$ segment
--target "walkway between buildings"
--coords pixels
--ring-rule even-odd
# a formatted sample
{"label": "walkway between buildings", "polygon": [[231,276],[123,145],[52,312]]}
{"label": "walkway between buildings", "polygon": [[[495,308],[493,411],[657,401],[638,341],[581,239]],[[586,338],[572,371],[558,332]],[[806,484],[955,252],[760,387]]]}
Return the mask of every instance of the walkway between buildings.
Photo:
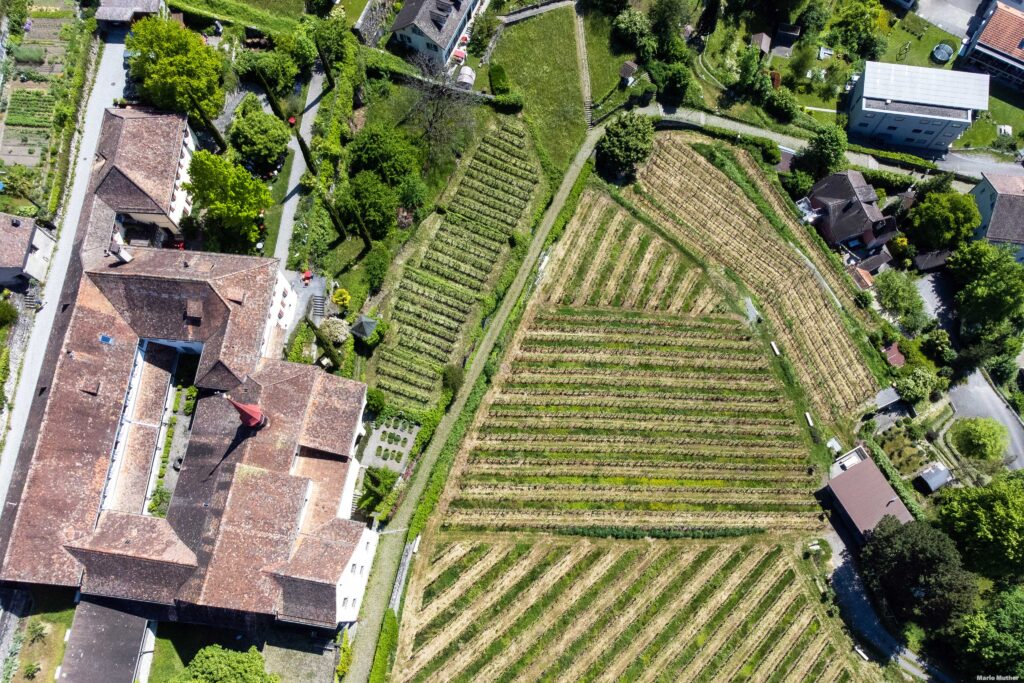
{"label": "walkway between buildings", "polygon": [[59,233],[46,282],[42,292],[43,308],[37,313],[22,365],[20,380],[12,398],[13,406],[9,431],[5,438],[0,465],[0,516],[9,508],[6,500],[18,454],[25,432],[40,376],[69,266],[73,256],[78,225],[90,181],[95,152],[103,120],[103,112],[115,99],[123,95],[126,75],[123,64],[125,31],[108,31],[101,59],[95,73],[95,81],[84,112],[74,169],[74,179],[65,201],[65,210],[59,224]]}
{"label": "walkway between buildings", "polygon": [[[297,208],[300,197],[300,181],[307,168],[304,157],[301,152],[297,140],[294,136],[289,140],[288,147],[294,155],[287,187],[287,192],[283,204],[279,230],[273,256],[280,260],[279,268],[282,272],[286,269]],[[308,143],[312,138],[312,131],[323,93],[324,74],[321,67],[314,71],[309,84],[307,98],[298,132]]]}
{"label": "walkway between buildings", "polygon": [[[529,281],[550,231],[586,161],[603,133],[603,127],[596,127],[589,132],[535,233],[528,253],[485,333],[469,367],[458,395],[439,425],[408,488],[406,496],[391,522],[391,528],[402,530],[408,527],[437,459],[477,380],[512,309]],[[380,539],[371,576],[365,594],[357,633],[353,646],[353,660],[346,682],[361,683],[368,679],[384,615],[392,592],[405,544],[405,533],[384,533]]]}

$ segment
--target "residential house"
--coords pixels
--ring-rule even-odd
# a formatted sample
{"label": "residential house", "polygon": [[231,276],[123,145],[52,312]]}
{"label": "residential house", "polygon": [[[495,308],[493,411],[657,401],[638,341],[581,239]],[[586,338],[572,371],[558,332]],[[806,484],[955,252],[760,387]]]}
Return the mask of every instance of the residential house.
{"label": "residential house", "polygon": [[861,445],[837,459],[838,470],[828,482],[827,488],[840,517],[859,542],[863,543],[867,533],[874,529],[884,516],[891,515],[903,524],[914,520],[912,515]]}
{"label": "residential house", "polygon": [[417,54],[425,56],[436,62],[446,64],[450,59],[480,0],[409,0],[402,7],[391,27],[396,39],[401,44]]}
{"label": "residential house", "polygon": [[845,171],[825,177],[813,186],[808,199],[815,216],[814,221],[825,241],[833,248],[843,246],[860,252],[859,256],[866,261],[858,264],[861,269],[873,274],[892,259],[884,245],[897,233],[895,220],[891,217],[884,216],[878,206],[878,195],[860,171]]}
{"label": "residential house", "polygon": [[97,149],[93,193],[124,219],[164,229],[176,236],[180,234],[180,220],[191,212],[191,199],[184,187],[189,179],[189,167],[197,142],[184,114],[160,112],[143,108],[110,108],[105,111]]}
{"label": "residential house", "polygon": [[768,55],[771,51],[772,41],[771,36],[763,32],[762,32],[751,35],[750,40],[751,45],[764,55]]}
{"label": "residential house", "polygon": [[47,272],[51,256],[55,246],[55,240],[51,233],[36,224],[32,219],[0,213],[0,286],[10,287],[30,279],[44,282]]}
{"label": "residential house", "polygon": [[876,62],[866,62],[863,76],[857,82],[851,93],[848,130],[851,138],[857,137],[878,145],[913,148],[941,155],[971,126],[975,113],[988,109],[989,75]]}
{"label": "residential house", "polygon": [[926,492],[933,493],[950,483],[953,479],[952,474],[948,468],[943,464],[939,462],[932,462],[918,474],[918,480]]}
{"label": "residential house", "polygon": [[982,220],[976,235],[993,243],[1012,245],[1017,251],[1016,259],[1024,263],[1024,177],[982,173],[983,179],[971,191],[979,210]]}
{"label": "residential house", "polygon": [[98,22],[108,22],[116,24],[133,22],[144,17],[157,15],[162,16],[166,14],[166,6],[164,0],[100,0],[100,4],[95,13],[95,17]]}
{"label": "residential house", "polygon": [[967,64],[989,74],[995,79],[1019,90],[1024,88],[1024,6],[1019,2],[1015,6],[1005,2],[993,1],[985,12],[983,20],[974,34],[965,52]]}

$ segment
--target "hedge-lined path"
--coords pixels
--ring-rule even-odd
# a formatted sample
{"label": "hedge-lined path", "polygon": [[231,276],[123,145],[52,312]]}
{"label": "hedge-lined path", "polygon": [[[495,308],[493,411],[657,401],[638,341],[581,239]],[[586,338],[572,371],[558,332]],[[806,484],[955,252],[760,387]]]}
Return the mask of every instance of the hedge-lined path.
{"label": "hedge-lined path", "polygon": [[426,449],[402,503],[396,511],[390,526],[399,533],[382,533],[364,598],[357,632],[353,645],[353,660],[346,682],[361,683],[368,679],[384,615],[394,584],[405,543],[405,534],[400,532],[409,526],[432,469],[481,372],[514,306],[530,279],[550,231],[583,167],[603,133],[603,126],[589,131],[534,235],[530,248],[514,280],[493,317],[466,372],[462,386],[453,403],[439,424],[431,442]]}

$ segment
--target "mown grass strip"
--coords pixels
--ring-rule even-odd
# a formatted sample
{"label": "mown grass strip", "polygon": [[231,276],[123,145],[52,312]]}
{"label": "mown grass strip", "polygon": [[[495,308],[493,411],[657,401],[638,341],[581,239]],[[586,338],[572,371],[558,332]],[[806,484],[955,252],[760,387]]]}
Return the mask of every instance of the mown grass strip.
{"label": "mown grass strip", "polygon": [[739,683],[748,679],[755,673],[758,667],[764,660],[768,653],[791,626],[795,619],[803,610],[806,604],[806,598],[804,594],[800,594],[790,605],[774,627],[764,638],[756,650],[748,656],[743,666],[732,679],[732,683]]}
{"label": "mown grass strip", "polygon": [[818,509],[812,501],[807,504],[791,504],[771,502],[717,503],[669,502],[634,500],[601,501],[597,500],[575,501],[545,500],[526,500],[519,498],[515,492],[510,492],[508,496],[489,497],[479,499],[475,498],[457,497],[451,502],[451,508],[473,510],[477,509],[524,510],[589,511],[670,512],[708,512],[811,513]]}
{"label": "mown grass strip", "polygon": [[561,545],[548,550],[540,561],[534,565],[511,587],[506,591],[475,619],[468,624],[466,628],[423,667],[417,672],[414,680],[419,681],[428,680],[464,645],[470,642],[484,629],[498,620],[504,611],[546,573],[551,566],[555,564],[571,551],[571,545]]}
{"label": "mown grass strip", "polygon": [[503,575],[531,550],[531,545],[527,543],[520,543],[515,546],[499,561],[480,577],[480,579],[450,605],[415,634],[413,650],[417,650],[430,640],[451,621],[478,599]]}
{"label": "mown grass strip", "polygon": [[711,659],[707,662],[696,680],[700,682],[707,681],[721,673],[720,668],[727,662],[738,646],[742,644],[748,635],[755,627],[760,626],[760,621],[772,606],[776,604],[779,597],[795,578],[795,572],[791,567],[777,579],[775,583],[759,601],[755,607],[733,631]]}
{"label": "mown grass strip", "polygon": [[626,552],[567,610],[543,633],[529,647],[513,664],[500,675],[500,680],[516,680],[519,674],[525,669],[567,628],[581,615],[585,613],[598,598],[605,594],[609,586],[613,586],[618,579],[637,561],[641,554],[640,549],[634,549]]}
{"label": "mown grass strip", "polygon": [[551,681],[571,666],[573,660],[599,636],[635,600],[648,589],[648,585],[668,567],[675,563],[681,553],[680,548],[666,551],[647,567],[637,580],[619,595],[617,599],[592,623],[590,627],[570,644],[541,680]]}
{"label": "mown grass strip", "polygon": [[737,605],[775,562],[782,552],[782,546],[776,546],[763,557],[749,574],[747,574],[718,609],[701,628],[688,645],[666,668],[660,675],[660,680],[678,680],[682,671],[692,660],[698,651],[728,617]]}
{"label": "mown grass strip", "polygon": [[535,602],[505,631],[486,648],[479,658],[474,661],[453,680],[458,681],[471,681],[499,653],[505,651],[518,636],[536,623],[538,619],[545,615],[556,600],[569,589],[602,557],[607,553],[606,549],[596,548],[591,551]]}
{"label": "mown grass strip", "polygon": [[658,655],[679,633],[684,626],[719,588],[751,549],[751,545],[744,545],[734,551],[726,561],[705,583],[699,592],[677,613],[656,638],[643,649],[618,679],[624,683],[637,680],[642,673],[647,670]]}
{"label": "mown grass strip", "polygon": [[598,678],[620,654],[621,650],[630,645],[633,641],[661,612],[693,578],[695,574],[705,566],[710,558],[720,550],[720,546],[713,546],[705,549],[684,568],[669,585],[665,587],[655,600],[646,607],[641,615],[636,619],[616,638],[611,647],[603,651],[579,680],[588,682]]}
{"label": "mown grass strip", "polygon": [[476,545],[467,552],[452,565],[445,570],[432,582],[424,589],[421,602],[423,607],[427,606],[439,595],[452,586],[465,571],[483,557],[492,547],[488,544],[482,543]]}

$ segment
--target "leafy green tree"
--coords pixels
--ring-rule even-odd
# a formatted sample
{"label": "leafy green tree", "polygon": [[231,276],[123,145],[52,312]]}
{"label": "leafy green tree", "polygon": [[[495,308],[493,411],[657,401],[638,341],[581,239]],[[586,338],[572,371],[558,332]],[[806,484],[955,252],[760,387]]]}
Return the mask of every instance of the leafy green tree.
{"label": "leafy green tree", "polygon": [[998,459],[1002,457],[1009,444],[1009,433],[1006,427],[994,419],[988,418],[959,418],[950,430],[950,436],[953,444],[961,454],[969,458],[982,459]]}
{"label": "leafy green tree", "polygon": [[21,164],[12,164],[3,168],[6,172],[3,178],[5,191],[29,201],[38,208],[43,209],[37,200],[40,186],[38,169],[32,167],[28,167]]}
{"label": "leafy green tree", "polygon": [[333,14],[324,18],[302,17],[307,25],[307,33],[319,47],[335,69],[348,65],[355,65],[358,42],[343,14]]}
{"label": "leafy green tree", "polygon": [[485,11],[485,12],[474,21],[472,33],[467,48],[470,54],[477,57],[482,57],[500,24],[497,14],[493,10]]}
{"label": "leafy green tree", "polygon": [[392,256],[390,251],[384,243],[379,242],[374,244],[371,250],[364,259],[362,264],[365,269],[368,282],[371,292],[375,293],[380,291],[390,265]]}
{"label": "leafy green tree", "polygon": [[980,224],[981,217],[973,197],[955,192],[947,193],[931,193],[909,211],[908,217],[911,228],[908,235],[925,249],[954,249],[969,240]]}
{"label": "leafy green tree", "polygon": [[300,30],[287,33],[273,35],[275,50],[284,52],[289,56],[301,72],[305,73],[311,69],[317,57],[316,45],[303,26]]}
{"label": "leafy green tree", "polygon": [[636,112],[627,112],[620,115],[607,126],[604,135],[597,145],[597,158],[599,167],[613,175],[631,175],[635,170],[637,165],[647,159],[653,151],[654,129],[650,118]]}
{"label": "leafy green tree", "polygon": [[300,70],[292,56],[286,51],[279,49],[269,51],[242,50],[235,59],[235,67],[240,76],[258,79],[261,74],[270,89],[279,97],[288,94],[295,86]]}
{"label": "leafy green tree", "polygon": [[657,39],[660,51],[665,52],[669,50],[672,44],[679,38],[679,34],[688,13],[689,7],[685,0],[655,0],[651,6],[648,14],[652,31]]}
{"label": "leafy green tree", "polygon": [[245,96],[237,109],[228,133],[229,142],[242,158],[252,164],[254,168],[264,171],[272,168],[279,162],[286,152],[291,133],[287,125],[275,116],[263,111],[255,94],[250,93]]}
{"label": "leafy green tree", "polygon": [[157,17],[147,17],[133,24],[132,31],[126,39],[126,50],[130,52],[129,69],[132,79],[139,83],[139,94],[143,100],[161,109],[187,113],[193,117],[199,118],[197,107],[210,118],[216,117],[224,106],[224,93],[221,87],[223,59],[220,53],[205,44],[200,36],[177,22]]}
{"label": "leafy green tree", "polygon": [[898,376],[894,382],[894,386],[901,397],[909,403],[915,404],[927,399],[938,384],[938,377],[926,368],[920,366],[911,369],[907,372]]}
{"label": "leafy green tree", "polygon": [[878,19],[882,10],[877,0],[862,0],[844,4],[833,21],[828,37],[831,42],[839,45],[854,55],[867,60],[876,60],[884,54],[887,47],[887,40],[878,31]]}
{"label": "leafy green tree", "polygon": [[185,187],[192,196],[195,207],[201,210],[208,248],[245,252],[249,251],[258,239],[259,233],[256,222],[262,211],[271,206],[272,200],[265,184],[255,178],[244,168],[224,158],[200,149],[193,155],[189,169],[190,178]]}
{"label": "leafy green tree", "polygon": [[924,327],[928,319],[922,298],[916,287],[913,275],[905,271],[890,269],[879,274],[875,279],[876,289],[879,303],[886,309],[900,316],[900,323],[909,334],[916,334]]}
{"label": "leafy green tree", "polygon": [[823,125],[811,139],[800,158],[800,167],[818,178],[840,171],[847,165],[845,155],[848,143],[845,131],[835,125]]}
{"label": "leafy green tree", "polygon": [[350,218],[363,224],[372,239],[379,240],[384,239],[396,223],[398,199],[394,191],[384,183],[373,171],[360,171],[350,180],[348,209],[350,214]]}
{"label": "leafy green tree", "polygon": [[653,38],[651,23],[648,15],[634,8],[628,7],[619,14],[613,21],[613,36],[625,46],[636,49],[645,42]]}
{"label": "leafy green tree", "polygon": [[660,101],[671,106],[684,105],[693,96],[696,86],[689,68],[684,62],[675,62],[667,65],[661,62],[653,62],[650,66],[651,77],[657,85]]}
{"label": "leafy green tree", "polygon": [[1024,471],[999,475],[988,485],[979,487],[946,488],[940,498],[939,519],[943,528],[956,542],[962,553],[984,573],[1000,576],[1024,576]]}
{"label": "leafy green tree", "polygon": [[1024,586],[1017,586],[999,592],[985,608],[965,617],[953,630],[961,664],[968,674],[979,677],[986,674],[1024,679]]}
{"label": "leafy green tree", "polygon": [[816,36],[823,30],[828,20],[830,12],[826,6],[820,3],[810,2],[799,16],[797,24],[803,27],[803,34],[805,38]]}
{"label": "leafy green tree", "polygon": [[1015,261],[1015,250],[1008,246],[996,246],[983,239],[962,245],[949,259],[948,268],[957,289],[956,300],[961,320],[962,339],[969,345],[960,354],[966,361],[981,364],[992,358],[1016,356],[1021,350],[1021,332],[1024,328],[1024,267]]}
{"label": "leafy green tree", "polygon": [[912,620],[926,628],[941,628],[973,609],[977,595],[976,577],[962,567],[961,557],[953,541],[944,533],[926,522],[912,521],[902,525],[894,516],[886,515],[869,535],[861,552],[859,565],[865,584],[888,611],[900,620]]}
{"label": "leafy green tree", "polygon": [[245,653],[229,650],[217,644],[204,647],[198,651],[186,668],[172,679],[172,683],[281,683],[278,675],[266,673],[263,657],[255,647],[251,647]]}
{"label": "leafy green tree", "polygon": [[418,173],[416,154],[412,147],[403,133],[393,128],[387,128],[381,125],[372,125],[363,128],[346,148],[348,155],[350,172],[354,175],[362,171],[372,171],[390,187],[398,187],[408,175]]}
{"label": "leafy green tree", "polygon": [[738,63],[738,75],[735,89],[741,98],[760,104],[766,100],[772,89],[772,83],[762,64],[760,51],[752,45],[746,45],[740,55]]}
{"label": "leafy green tree", "polygon": [[769,91],[764,102],[764,106],[767,112],[782,123],[787,123],[792,121],[797,117],[801,110],[794,93],[784,86],[777,89],[773,89]]}

